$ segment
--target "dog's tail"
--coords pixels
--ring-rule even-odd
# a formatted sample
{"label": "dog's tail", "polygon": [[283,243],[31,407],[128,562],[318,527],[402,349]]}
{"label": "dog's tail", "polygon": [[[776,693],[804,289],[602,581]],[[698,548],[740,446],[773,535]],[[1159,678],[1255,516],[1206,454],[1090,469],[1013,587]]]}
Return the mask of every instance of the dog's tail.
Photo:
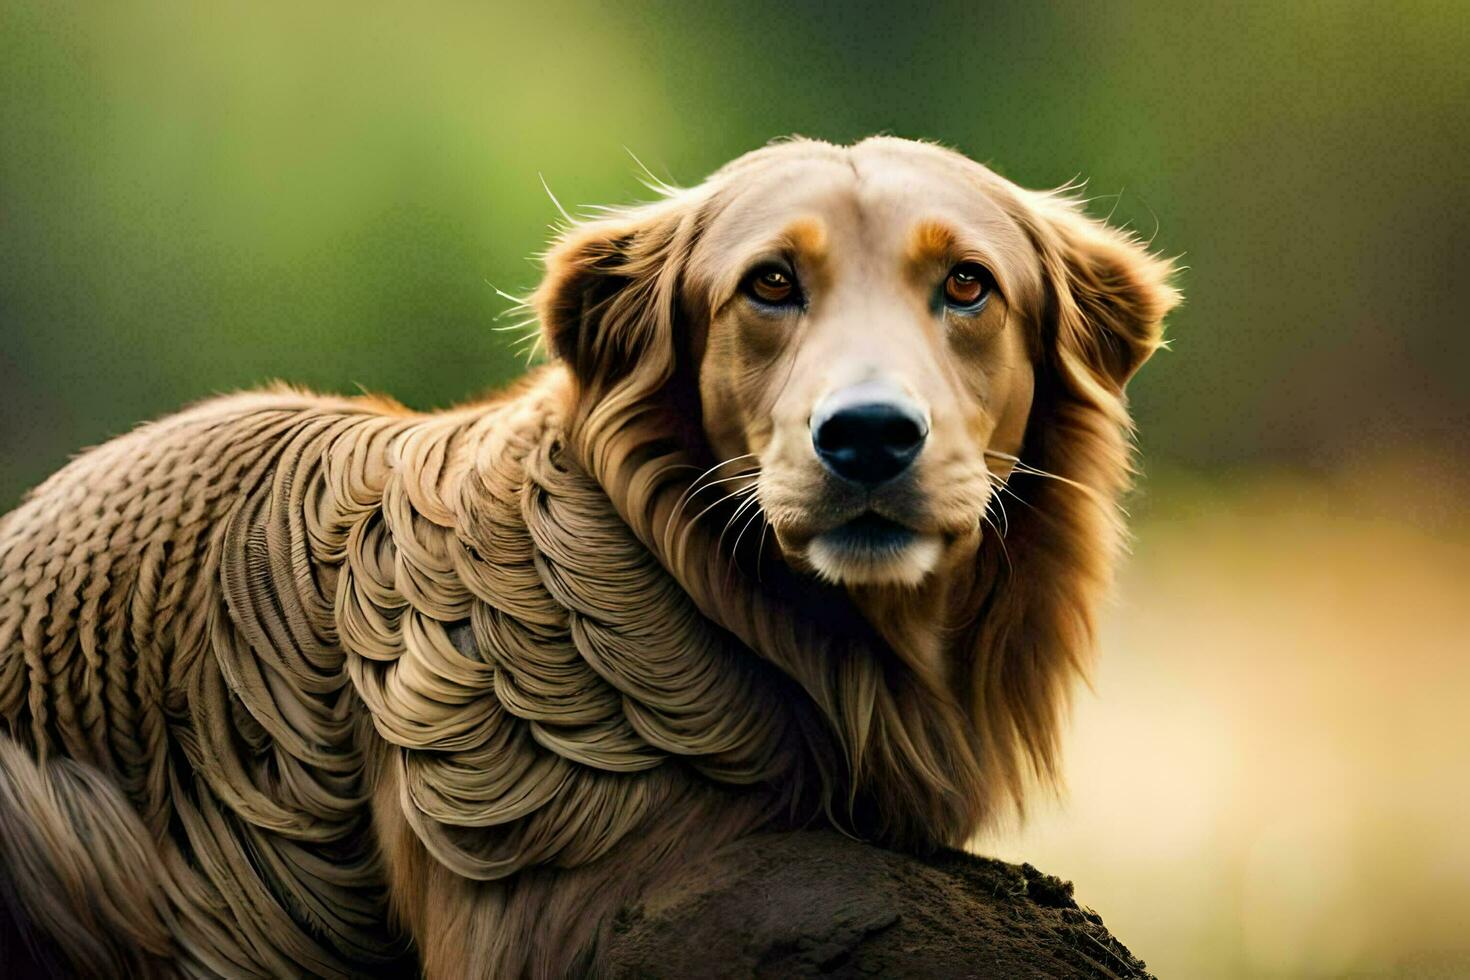
{"label": "dog's tail", "polygon": [[173,970],[172,918],[165,891],[163,863],[154,840],[122,793],[97,769],[64,757],[40,761],[9,737],[0,732],[0,958],[7,976],[40,975],[102,977],[169,975]]}

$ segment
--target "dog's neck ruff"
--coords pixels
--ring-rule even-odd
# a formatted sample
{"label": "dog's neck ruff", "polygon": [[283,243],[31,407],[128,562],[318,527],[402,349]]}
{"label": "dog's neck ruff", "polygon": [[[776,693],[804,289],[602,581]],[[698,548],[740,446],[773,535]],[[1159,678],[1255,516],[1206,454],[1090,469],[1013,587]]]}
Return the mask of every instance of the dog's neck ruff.
{"label": "dog's neck ruff", "polygon": [[[467,878],[498,878],[531,864],[577,865],[595,859],[678,797],[711,783],[758,788],[782,814],[826,811],[839,823],[909,845],[959,842],[973,828],[979,796],[966,728],[954,703],[906,670],[839,594],[785,576],[780,597],[742,577],[707,530],[676,514],[691,472],[656,411],[639,406],[611,430],[570,429],[564,421],[564,390],[555,384],[474,422],[429,420],[400,431],[387,427],[373,446],[355,439],[350,466],[338,467],[328,450],[322,484],[335,490],[308,504],[306,530],[314,554],[341,556],[335,615],[348,672],[383,738],[394,746],[405,817],[436,859]],[[241,593],[270,595],[285,583],[261,581]]]}
{"label": "dog's neck ruff", "polygon": [[[108,772],[144,818],[167,864],[168,899],[191,956],[211,972],[336,973],[395,955],[369,805],[375,786],[395,785],[402,817],[435,860],[461,877],[493,881],[533,866],[582,867],[714,798],[740,799],[751,829],[821,818],[892,844],[960,843],[986,805],[964,714],[928,680],[911,672],[835,594],[787,575],[760,587],[733,568],[708,530],[672,518],[688,477],[656,416],[633,408],[595,425],[568,423],[568,383],[558,368],[502,401],[430,417],[383,411],[377,404],[277,394],[226,398],[141,430],[82,457],[0,526],[0,569],[15,586],[0,596],[0,721],[39,755],[66,754]],[[75,513],[95,505],[106,518],[90,537],[77,538]]]}

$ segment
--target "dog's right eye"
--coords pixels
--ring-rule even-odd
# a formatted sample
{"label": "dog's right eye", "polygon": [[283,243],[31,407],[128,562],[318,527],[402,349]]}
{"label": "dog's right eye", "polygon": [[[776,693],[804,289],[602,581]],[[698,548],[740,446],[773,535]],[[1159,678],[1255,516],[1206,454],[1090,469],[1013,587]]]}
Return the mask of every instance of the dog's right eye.
{"label": "dog's right eye", "polygon": [[765,266],[752,271],[744,281],[743,289],[747,296],[764,305],[771,306],[786,306],[795,305],[800,302],[800,293],[792,274],[778,266]]}

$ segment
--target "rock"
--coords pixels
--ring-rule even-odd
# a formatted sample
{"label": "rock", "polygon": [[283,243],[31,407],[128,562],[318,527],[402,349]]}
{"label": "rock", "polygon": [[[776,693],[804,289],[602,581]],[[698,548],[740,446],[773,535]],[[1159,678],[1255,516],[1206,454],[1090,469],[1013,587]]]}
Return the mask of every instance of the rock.
{"label": "rock", "polygon": [[1108,932],[1099,916],[1074,902],[1071,884],[1034,869],[950,851],[922,860],[866,845],[828,830],[755,836],[741,841],[694,865],[623,912],[612,925],[599,957],[610,976],[649,978],[727,977],[1040,978],[1147,978],[1144,964]]}

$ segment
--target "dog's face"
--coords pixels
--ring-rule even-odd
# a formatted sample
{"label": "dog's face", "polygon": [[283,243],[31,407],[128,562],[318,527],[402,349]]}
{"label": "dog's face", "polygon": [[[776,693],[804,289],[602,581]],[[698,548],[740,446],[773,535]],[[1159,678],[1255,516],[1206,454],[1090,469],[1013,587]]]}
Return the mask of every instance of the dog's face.
{"label": "dog's face", "polygon": [[1034,391],[1034,316],[1040,278],[1039,259],[1022,231],[995,199],[982,168],[930,147],[896,140],[865,143],[842,157],[777,152],[745,169],[739,193],[714,216],[691,257],[692,278],[703,285],[710,313],[698,373],[705,434],[719,459],[748,458],[759,467],[757,499],[787,560],[841,584],[917,584],[936,568],[974,548],[993,485],[986,450],[1013,456],[1019,452]]}
{"label": "dog's face", "polygon": [[846,147],[801,141],[760,149],[723,168],[702,186],[641,210],[579,227],[552,254],[538,304],[553,346],[591,393],[633,373],[693,379],[704,437],[716,460],[727,463],[721,481],[754,480],[755,496],[787,561],[844,586],[911,586],[976,551],[990,498],[1024,451],[1043,379],[1056,378],[1104,414],[1113,412],[1124,383],[1158,343],[1158,322],[1173,300],[1167,268],[1127,237],[1088,219],[1067,199],[1024,191],[961,155],[933,146],[885,137]]}

